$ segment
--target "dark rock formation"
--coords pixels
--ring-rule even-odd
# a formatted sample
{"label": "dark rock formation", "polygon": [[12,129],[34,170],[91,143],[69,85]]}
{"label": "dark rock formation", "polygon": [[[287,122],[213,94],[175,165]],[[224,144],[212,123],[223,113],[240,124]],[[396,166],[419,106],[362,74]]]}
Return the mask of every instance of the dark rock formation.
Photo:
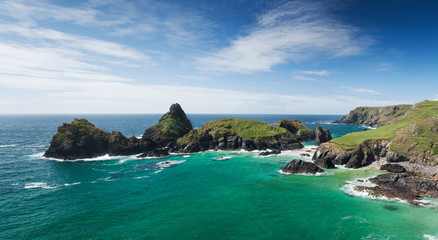
{"label": "dark rock formation", "polygon": [[129,139],[124,136],[120,132],[116,131],[111,134],[95,127],[92,123],[84,119],[76,119],[69,124],[65,123],[58,128],[58,132],[53,137],[49,149],[45,152],[44,156],[47,157],[69,160],[87,158],[93,158],[107,154],[112,155],[131,155],[141,153],[154,148],[154,143],[133,137],[129,138]]}
{"label": "dark rock formation", "polygon": [[314,161],[314,164],[322,168],[331,169],[335,168],[335,166],[332,161],[331,161],[327,158],[319,158]]}
{"label": "dark rock formation", "polygon": [[279,154],[281,153],[281,150],[273,149],[275,150],[267,151],[260,152],[259,156],[265,156]]}
{"label": "dark rock formation", "polygon": [[138,156],[138,158],[146,158],[148,157],[161,158],[169,156],[169,152],[167,150],[163,149],[152,149],[152,150],[145,152]]}
{"label": "dark rock formation", "polygon": [[349,150],[345,150],[341,148],[338,144],[332,142],[321,144],[316,151],[312,159],[317,163],[322,161],[326,163],[326,162],[330,161],[334,164],[339,165],[344,165],[349,168],[358,168],[362,167],[367,166],[373,162],[377,159],[385,157],[389,161],[402,161],[406,159],[405,157],[396,154],[389,149],[391,142],[384,140],[369,140],[361,144],[355,149]]}
{"label": "dark rock formation", "polygon": [[308,173],[312,174],[321,173],[325,171],[314,164],[313,163],[295,159],[285,165],[285,167],[281,168],[281,171],[285,173],[297,174],[298,173]]}
{"label": "dark rock formation", "polygon": [[434,198],[438,198],[438,183],[434,182],[430,179],[427,179],[416,176],[403,173],[393,173],[391,174],[382,174],[370,179],[370,181],[378,186],[373,187],[355,186],[356,190],[369,192],[372,196],[378,197],[397,198],[408,201],[410,203],[416,205],[422,204],[420,196],[430,197]]}
{"label": "dark rock formation", "polygon": [[290,150],[303,148],[303,145],[296,140],[295,136],[283,128],[277,127],[266,123],[253,120],[233,119],[228,118],[211,121],[200,128],[191,130],[188,134],[178,140],[176,144],[182,152],[190,153],[212,149],[217,150],[248,150],[246,151],[271,149],[280,150]]}
{"label": "dark rock formation", "polygon": [[91,123],[84,119],[76,119],[69,124],[65,123],[58,128],[58,132],[53,137],[49,148],[44,155],[46,157],[57,158],[67,160],[82,158],[91,158],[103,155],[108,152],[108,145],[110,134],[97,128]]}
{"label": "dark rock formation", "polygon": [[282,120],[275,125],[286,129],[297,137],[297,140],[302,142],[306,141],[310,141],[315,139],[315,131],[312,130],[304,124],[302,123],[298,120],[292,119],[294,120]]}
{"label": "dark rock formation", "polygon": [[383,170],[394,173],[402,173],[406,172],[406,170],[403,166],[396,164],[386,164],[382,166],[381,165],[380,170]]}
{"label": "dark rock formation", "polygon": [[143,140],[156,142],[160,146],[164,147],[175,142],[179,138],[190,132],[192,130],[192,126],[186,115],[179,104],[177,103],[171,105],[169,112],[168,112],[162,116],[157,124],[147,129],[142,137]]}
{"label": "dark rock formation", "polygon": [[322,143],[324,143],[330,141],[332,138],[331,134],[329,130],[319,126],[316,128],[316,132],[315,145],[318,146]]}

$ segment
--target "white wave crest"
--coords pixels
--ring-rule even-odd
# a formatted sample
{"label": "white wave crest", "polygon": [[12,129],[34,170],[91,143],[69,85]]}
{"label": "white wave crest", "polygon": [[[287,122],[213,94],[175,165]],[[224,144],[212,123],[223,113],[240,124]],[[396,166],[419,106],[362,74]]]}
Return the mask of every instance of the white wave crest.
{"label": "white wave crest", "polygon": [[308,173],[290,173],[282,171],[282,169],[278,169],[280,170],[276,171],[280,174],[285,175],[292,175],[309,176],[327,176],[335,174],[331,172],[318,172],[314,174]]}
{"label": "white wave crest", "polygon": [[46,184],[48,183],[40,182],[29,182],[31,183],[26,183],[24,187],[26,189],[39,188],[48,189],[52,189],[58,187],[56,186],[50,186]]}
{"label": "white wave crest", "polygon": [[5,148],[18,146],[15,144],[11,144],[9,145],[0,145],[0,148]]}
{"label": "white wave crest", "polygon": [[74,182],[76,183],[72,183],[68,184],[70,183],[65,183],[64,186],[71,186],[81,184],[81,182]]}
{"label": "white wave crest", "polygon": [[357,186],[372,187],[376,186],[376,185],[370,182],[368,178],[359,178],[352,181],[347,181],[341,188],[342,191],[346,194],[351,196],[365,198],[378,200],[389,201],[396,201],[405,203],[407,202],[398,198],[390,198],[383,196],[375,196],[371,195],[369,191],[365,190],[358,190],[354,188]]}
{"label": "white wave crest", "polygon": [[438,236],[433,236],[428,234],[424,234],[423,237],[428,240],[438,240]]}
{"label": "white wave crest", "polygon": [[181,160],[177,161],[165,161],[159,162],[156,164],[162,168],[166,168],[171,167],[178,164],[185,162],[185,160]]}

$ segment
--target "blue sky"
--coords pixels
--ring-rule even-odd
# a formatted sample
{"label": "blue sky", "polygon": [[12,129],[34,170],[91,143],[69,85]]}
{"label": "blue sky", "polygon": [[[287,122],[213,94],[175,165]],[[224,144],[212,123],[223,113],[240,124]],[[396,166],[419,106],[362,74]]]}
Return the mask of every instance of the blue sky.
{"label": "blue sky", "polygon": [[436,12],[438,5],[435,1],[372,0],[284,1],[244,0],[216,1],[187,0],[153,1],[100,0],[80,1],[41,0],[0,0],[0,108],[0,114],[23,113],[165,113],[171,103],[179,102],[188,113],[273,113],[296,114],[344,114],[358,106],[379,106],[438,99],[438,16]]}

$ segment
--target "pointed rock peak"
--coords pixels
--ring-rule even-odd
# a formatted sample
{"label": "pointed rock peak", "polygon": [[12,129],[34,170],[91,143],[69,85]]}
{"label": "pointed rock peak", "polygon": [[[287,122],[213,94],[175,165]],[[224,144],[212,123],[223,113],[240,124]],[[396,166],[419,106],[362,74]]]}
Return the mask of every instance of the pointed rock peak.
{"label": "pointed rock peak", "polygon": [[150,140],[155,142],[161,145],[166,145],[185,135],[193,129],[191,123],[187,117],[185,113],[179,104],[176,103],[171,105],[169,111],[160,118],[159,123],[146,130],[143,136],[143,140]]}

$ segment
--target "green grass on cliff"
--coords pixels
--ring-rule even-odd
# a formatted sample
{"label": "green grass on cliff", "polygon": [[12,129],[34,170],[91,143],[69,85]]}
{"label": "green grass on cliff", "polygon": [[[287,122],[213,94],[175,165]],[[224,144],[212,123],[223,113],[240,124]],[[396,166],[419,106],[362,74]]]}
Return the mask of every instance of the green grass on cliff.
{"label": "green grass on cliff", "polygon": [[414,105],[413,109],[407,111],[406,115],[394,123],[372,130],[347,134],[339,138],[330,141],[336,143],[346,150],[357,148],[355,147],[367,140],[378,140],[382,139],[389,140],[394,140],[398,144],[393,144],[394,148],[393,150],[398,150],[402,151],[410,149],[408,148],[430,150],[434,151],[434,149],[438,143],[438,138],[433,125],[436,124],[436,116],[438,116],[438,101],[425,101]]}
{"label": "green grass on cliff", "polygon": [[236,119],[226,118],[208,122],[197,131],[201,132],[209,130],[212,135],[218,134],[220,135],[226,133],[235,133],[240,136],[246,138],[258,138],[275,136],[281,134],[286,134],[288,131],[284,128],[279,127],[268,124],[267,123],[254,120]]}

